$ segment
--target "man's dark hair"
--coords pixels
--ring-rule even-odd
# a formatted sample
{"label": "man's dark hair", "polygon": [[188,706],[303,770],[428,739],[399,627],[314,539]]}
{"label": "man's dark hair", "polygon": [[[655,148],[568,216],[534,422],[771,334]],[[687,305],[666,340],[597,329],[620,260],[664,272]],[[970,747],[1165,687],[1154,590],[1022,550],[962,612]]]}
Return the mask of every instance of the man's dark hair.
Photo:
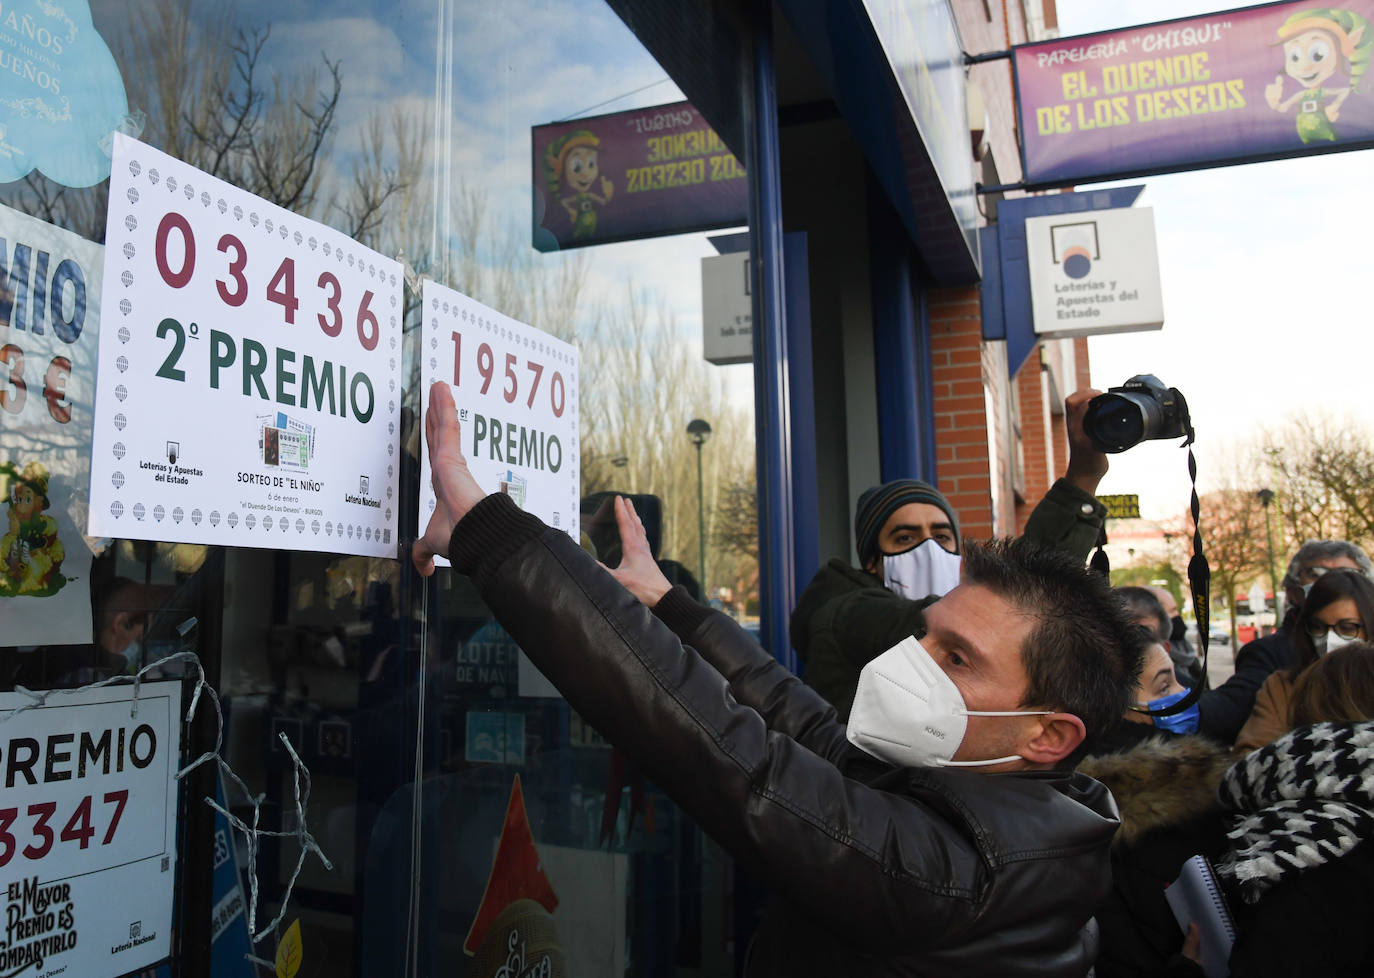
{"label": "man's dark hair", "polygon": [[92,600],[96,620],[95,625],[97,631],[104,630],[118,614],[141,614],[150,610],[145,586],[130,578],[122,576],[114,576],[95,593]]}
{"label": "man's dark hair", "polygon": [[1131,704],[1143,661],[1142,648],[1131,631],[1136,627],[1105,578],[1062,551],[1046,548],[1021,538],[966,545],[963,562],[965,580],[988,588],[1036,620],[1020,651],[1029,682],[1022,706],[1060,710],[1076,715],[1084,724],[1088,736],[1069,761],[1089,753],[1101,737],[1116,724]]}
{"label": "man's dark hair", "polygon": [[1156,622],[1156,638],[1167,645],[1171,632],[1171,621],[1162,603],[1157,596],[1147,588],[1138,586],[1121,586],[1114,590],[1123,604],[1129,617],[1137,621],[1141,619],[1150,619]]}

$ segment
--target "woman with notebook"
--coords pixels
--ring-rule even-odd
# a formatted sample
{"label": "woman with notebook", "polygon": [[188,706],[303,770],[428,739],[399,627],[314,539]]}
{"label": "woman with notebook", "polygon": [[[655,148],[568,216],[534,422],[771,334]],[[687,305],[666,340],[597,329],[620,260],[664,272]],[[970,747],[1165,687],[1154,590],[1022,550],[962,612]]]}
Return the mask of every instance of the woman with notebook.
{"label": "woman with notebook", "polygon": [[1237,936],[1230,957],[1231,976],[1374,975],[1374,774],[1374,646],[1363,642],[1345,646],[1337,655],[1326,655],[1307,668],[1294,685],[1289,713],[1294,727],[1281,737],[1238,762],[1224,775],[1219,793],[1230,821],[1230,847],[1217,866],[1236,920]]}
{"label": "woman with notebook", "polygon": [[[1191,978],[1204,975],[1259,976],[1374,976],[1374,758],[1374,646],[1357,642],[1315,662],[1294,684],[1284,713],[1292,723],[1276,741],[1231,766],[1224,747],[1199,736],[1179,736],[1160,731],[1123,740],[1114,754],[1085,758],[1078,769],[1107,784],[1121,807],[1122,827],[1113,845],[1114,890],[1097,915],[1103,940],[1095,971],[1100,978]],[[1163,656],[1146,653],[1139,700],[1162,691],[1147,688],[1151,682],[1168,683],[1148,667]],[[1149,726],[1126,724],[1130,732],[1151,730]],[[1212,901],[1209,880],[1223,895]],[[1190,924],[1197,932],[1184,943]]]}

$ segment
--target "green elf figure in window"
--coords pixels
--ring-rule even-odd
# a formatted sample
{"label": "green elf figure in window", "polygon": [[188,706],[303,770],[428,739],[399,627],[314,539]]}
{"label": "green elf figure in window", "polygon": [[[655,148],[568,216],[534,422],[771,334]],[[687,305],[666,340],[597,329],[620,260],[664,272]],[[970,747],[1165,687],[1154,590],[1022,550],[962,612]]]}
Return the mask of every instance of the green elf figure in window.
{"label": "green elf figure in window", "polygon": [[[1265,90],[1266,101],[1271,109],[1285,114],[1297,104],[1296,125],[1298,136],[1304,144],[1338,139],[1334,126],[1343,103],[1358,87],[1369,67],[1374,48],[1374,31],[1365,16],[1348,10],[1331,8],[1311,8],[1294,13],[1279,26],[1277,45],[1282,45],[1285,73],[1299,83],[1299,91],[1283,100],[1284,78],[1281,74]],[[1325,86],[1338,72],[1342,72],[1350,84],[1344,87]]]}
{"label": "green elf figure in window", "polygon": [[[600,139],[588,130],[576,130],[558,137],[546,149],[544,156],[544,176],[549,189],[565,209],[572,224],[572,241],[585,240],[595,237],[597,223],[597,207],[603,207],[610,202],[613,194],[613,182],[600,174],[598,158]],[[598,185],[598,176],[600,195],[591,189]]]}
{"label": "green elf figure in window", "polygon": [[42,514],[50,505],[48,494],[49,473],[45,466],[32,460],[20,471],[12,461],[0,465],[0,478],[8,481],[6,496],[8,507],[8,530],[0,539],[0,596],[24,595],[42,597],[55,594],[68,580],[59,570],[65,557],[65,549],[59,538],[56,519]]}

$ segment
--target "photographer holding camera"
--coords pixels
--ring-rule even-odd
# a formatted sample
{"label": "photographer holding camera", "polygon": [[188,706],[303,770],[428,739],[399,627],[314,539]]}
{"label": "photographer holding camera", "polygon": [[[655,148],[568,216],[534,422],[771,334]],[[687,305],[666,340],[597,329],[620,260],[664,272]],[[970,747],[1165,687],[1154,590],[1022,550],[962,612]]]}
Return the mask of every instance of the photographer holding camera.
{"label": "photographer holding camera", "polygon": [[[861,566],[856,568],[841,558],[832,558],[818,571],[801,595],[789,621],[790,641],[805,665],[803,680],[834,706],[841,721],[847,721],[862,667],[901,641],[924,630],[925,609],[959,582],[962,546],[957,513],[936,487],[916,480],[896,480],[867,490],[859,499],[855,515],[855,543]],[[1094,494],[1108,467],[1106,455],[1091,444],[1084,422],[1091,402],[1100,392],[1087,389],[1071,394],[1064,403],[1069,459],[1063,478],[1058,479],[1030,515],[1023,534],[1027,540],[1068,553],[1082,563],[1100,537],[1106,511]]]}
{"label": "photographer holding camera", "polygon": [[[1124,384],[1094,398],[1088,406],[1084,421],[1085,434],[1093,445],[1108,454],[1123,452],[1145,440],[1183,439],[1192,489],[1190,507],[1194,525],[1192,557],[1186,571],[1202,646],[1202,659],[1196,665],[1200,679],[1177,701],[1141,712],[1156,725],[1187,733],[1198,731],[1209,733],[1201,718],[1224,697],[1216,691],[1202,692],[1206,685],[1207,635],[1210,618],[1210,570],[1204,555],[1200,528],[1201,510],[1196,487],[1196,463],[1191,449],[1195,436],[1186,400],[1178,388],[1168,388],[1153,374],[1131,376]],[[1166,620],[1160,607],[1160,638],[1167,642],[1175,638],[1171,615]]]}

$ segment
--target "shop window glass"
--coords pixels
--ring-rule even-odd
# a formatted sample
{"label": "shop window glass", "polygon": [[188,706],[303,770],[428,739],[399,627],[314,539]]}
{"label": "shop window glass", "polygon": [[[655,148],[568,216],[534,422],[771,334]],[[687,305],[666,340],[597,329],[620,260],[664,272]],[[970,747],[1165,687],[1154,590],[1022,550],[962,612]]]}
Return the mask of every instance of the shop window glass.
{"label": "shop window glass", "polygon": [[[129,112],[120,126],[152,146],[402,261],[406,269],[399,510],[402,541],[414,535],[421,446],[420,282],[428,277],[578,347],[581,542],[612,562],[618,548],[606,501],[616,492],[632,495],[671,578],[750,625],[758,619],[752,380],[749,364],[717,367],[702,360],[702,260],[718,252],[702,231],[580,248],[535,250],[541,196],[532,188],[531,127],[601,114],[679,102],[683,94],[603,0],[504,3],[254,0],[229,6],[197,0],[89,0],[91,20],[117,65]],[[702,834],[541,681],[465,579],[444,569],[426,583],[400,560],[115,539],[79,543],[95,551],[88,576],[68,585],[91,593],[91,643],[29,643],[0,647],[0,686],[46,690],[128,673],[185,647],[198,654],[224,708],[224,756],[262,802],[264,829],[293,829],[293,763],[277,738],[285,733],[313,774],[307,825],[334,865],[305,859],[285,922],[299,918],[308,975],[494,974],[496,920],[508,907],[482,907],[503,826],[522,808],[542,872],[558,902],[544,939],[564,956],[569,974],[731,974],[729,866]],[[198,799],[215,787],[206,767],[185,794],[180,907],[185,915],[175,965],[184,974],[251,975],[242,956],[217,954],[211,938],[213,823]],[[104,240],[108,181],[73,188],[39,170],[0,186],[0,204],[99,243]],[[293,840],[267,838],[258,853],[259,927],[277,913],[300,854]],[[632,188],[599,186],[566,204],[572,225]],[[214,739],[206,710],[187,749],[196,754]],[[231,790],[229,810],[251,820],[252,806]],[[709,423],[709,439],[688,435],[692,420]],[[275,936],[255,950],[270,959]]]}

